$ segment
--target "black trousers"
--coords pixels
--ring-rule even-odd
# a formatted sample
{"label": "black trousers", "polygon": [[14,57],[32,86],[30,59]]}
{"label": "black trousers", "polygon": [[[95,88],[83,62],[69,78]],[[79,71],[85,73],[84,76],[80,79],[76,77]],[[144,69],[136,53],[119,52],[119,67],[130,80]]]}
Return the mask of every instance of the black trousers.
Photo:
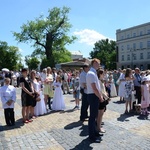
{"label": "black trousers", "polygon": [[99,98],[94,94],[87,94],[88,101],[90,106],[90,115],[88,123],[89,134],[89,138],[93,140],[95,140],[97,132],[96,127],[96,119],[98,115],[99,103]]}
{"label": "black trousers", "polygon": [[7,125],[10,126],[10,125],[14,125],[15,123],[14,113],[14,109],[12,108],[7,108],[5,109],[4,110],[5,120]]}
{"label": "black trousers", "polygon": [[82,102],[81,109],[80,120],[83,120],[87,118],[88,116],[88,111],[89,103],[87,98],[87,94],[85,93],[83,93],[82,96]]}
{"label": "black trousers", "polygon": [[[141,87],[137,86],[134,86],[134,88],[136,92],[136,97],[138,101],[138,102],[136,103],[141,104]],[[133,102],[133,108],[134,110],[135,108],[134,104],[137,102]]]}
{"label": "black trousers", "polygon": [[51,111],[51,97],[48,97],[48,106]]}

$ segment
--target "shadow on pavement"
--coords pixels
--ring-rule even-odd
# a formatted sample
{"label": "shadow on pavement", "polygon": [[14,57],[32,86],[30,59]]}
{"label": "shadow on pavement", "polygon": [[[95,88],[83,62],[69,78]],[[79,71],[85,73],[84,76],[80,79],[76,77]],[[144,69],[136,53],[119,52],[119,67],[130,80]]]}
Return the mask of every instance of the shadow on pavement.
{"label": "shadow on pavement", "polygon": [[122,101],[118,100],[120,101],[113,101],[113,103],[118,104],[124,104],[126,102]]}
{"label": "shadow on pavement", "polygon": [[82,127],[78,130],[81,130],[80,136],[88,136],[88,125],[82,125]]}
{"label": "shadow on pavement", "polygon": [[82,139],[81,143],[80,143],[73,148],[69,150],[90,150],[94,149],[90,146],[91,142],[90,143],[89,138],[87,138],[83,140]]}
{"label": "shadow on pavement", "polygon": [[73,122],[65,126],[64,129],[69,130],[75,128],[76,128],[83,125],[83,122],[81,121],[77,121],[79,122]]}
{"label": "shadow on pavement", "polygon": [[76,110],[74,109],[69,109],[67,110],[62,111],[59,113],[70,113]]}
{"label": "shadow on pavement", "polygon": [[150,120],[150,117],[149,119],[148,115],[139,115],[137,118],[140,120]]}
{"label": "shadow on pavement", "polygon": [[120,117],[117,118],[117,121],[122,121],[120,122],[129,121],[129,119],[126,119],[133,116],[133,114],[121,114]]}
{"label": "shadow on pavement", "polygon": [[16,121],[14,126],[9,126],[5,125],[0,127],[0,133],[2,131],[13,130],[14,129],[21,128],[22,125],[23,127],[24,123],[22,122],[22,118],[17,120]]}

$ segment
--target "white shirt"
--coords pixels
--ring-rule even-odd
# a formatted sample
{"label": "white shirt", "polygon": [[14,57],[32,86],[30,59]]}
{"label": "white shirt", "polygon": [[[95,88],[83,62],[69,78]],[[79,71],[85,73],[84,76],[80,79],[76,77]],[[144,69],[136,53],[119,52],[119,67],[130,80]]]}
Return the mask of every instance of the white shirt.
{"label": "white shirt", "polygon": [[94,94],[93,88],[92,88],[91,84],[94,83],[96,84],[96,87],[98,91],[101,91],[100,84],[98,79],[96,70],[93,68],[91,68],[88,72],[86,76],[87,91],[87,94]]}
{"label": "white shirt", "polygon": [[[1,99],[4,110],[6,108],[14,108],[14,104],[16,100],[16,88],[15,87],[10,85],[8,86],[9,85],[5,85],[1,87]],[[13,103],[9,106],[5,103],[8,103],[6,102],[10,100],[13,100]]]}
{"label": "white shirt", "polygon": [[84,71],[82,71],[80,75],[80,87],[84,89],[84,93],[87,93],[87,89],[84,88],[83,84],[86,84],[86,77],[87,73]]}
{"label": "white shirt", "polygon": [[41,75],[41,80],[43,83],[46,79],[46,74],[42,72]]}
{"label": "white shirt", "polygon": [[67,81],[68,80],[68,76],[67,73],[64,73],[64,81]]}

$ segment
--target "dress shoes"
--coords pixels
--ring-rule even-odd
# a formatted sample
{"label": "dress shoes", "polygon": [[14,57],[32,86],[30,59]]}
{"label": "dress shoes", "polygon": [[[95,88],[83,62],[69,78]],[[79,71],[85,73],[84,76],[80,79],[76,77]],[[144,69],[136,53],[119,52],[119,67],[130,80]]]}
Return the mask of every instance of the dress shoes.
{"label": "dress shoes", "polygon": [[101,133],[96,133],[95,136],[98,137],[103,136],[103,134]]}
{"label": "dress shoes", "polygon": [[93,143],[100,143],[101,141],[101,139],[97,138],[93,139],[90,139],[90,142]]}

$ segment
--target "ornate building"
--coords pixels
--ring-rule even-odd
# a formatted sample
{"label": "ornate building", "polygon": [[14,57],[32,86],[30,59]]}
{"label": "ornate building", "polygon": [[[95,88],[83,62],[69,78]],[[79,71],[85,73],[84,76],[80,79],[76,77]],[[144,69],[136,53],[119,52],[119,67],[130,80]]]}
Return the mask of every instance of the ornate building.
{"label": "ornate building", "polygon": [[137,67],[139,67],[141,70],[150,69],[150,22],[148,23],[142,24],[140,25],[125,29],[121,30],[121,29],[116,30],[116,34],[117,52],[117,67],[120,68],[128,68],[128,67],[133,69]]}

